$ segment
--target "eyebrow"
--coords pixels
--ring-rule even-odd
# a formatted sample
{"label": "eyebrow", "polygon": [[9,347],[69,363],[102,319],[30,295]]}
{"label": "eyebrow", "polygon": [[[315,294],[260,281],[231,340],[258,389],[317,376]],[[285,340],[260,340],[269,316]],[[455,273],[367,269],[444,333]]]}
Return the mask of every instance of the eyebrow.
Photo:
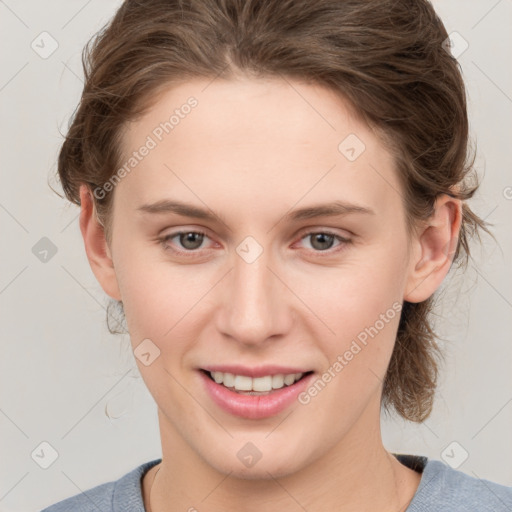
{"label": "eyebrow", "polygon": [[[326,216],[339,216],[357,213],[375,215],[375,211],[368,207],[341,201],[335,201],[333,202],[310,206],[290,211],[283,216],[282,220],[291,221],[295,221]],[[224,222],[223,218],[210,209],[204,209],[194,205],[175,200],[163,199],[156,202],[145,204],[137,208],[137,211],[152,214],[160,214],[173,213],[189,217],[214,221],[219,219]]]}

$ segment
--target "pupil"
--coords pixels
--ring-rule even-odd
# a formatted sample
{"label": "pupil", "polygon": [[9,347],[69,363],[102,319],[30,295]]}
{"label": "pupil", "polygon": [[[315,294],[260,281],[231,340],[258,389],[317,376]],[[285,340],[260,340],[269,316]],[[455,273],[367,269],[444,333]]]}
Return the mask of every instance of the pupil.
{"label": "pupil", "polygon": [[190,233],[180,234],[180,242],[185,248],[190,249],[196,249],[200,247],[203,239],[203,235],[199,233],[195,233],[189,232]]}
{"label": "pupil", "polygon": [[[318,233],[313,236],[313,241],[312,246],[317,249],[322,250],[329,249],[333,241],[334,237],[335,236],[324,233]],[[319,246],[315,246],[315,245],[318,240],[320,242]]]}

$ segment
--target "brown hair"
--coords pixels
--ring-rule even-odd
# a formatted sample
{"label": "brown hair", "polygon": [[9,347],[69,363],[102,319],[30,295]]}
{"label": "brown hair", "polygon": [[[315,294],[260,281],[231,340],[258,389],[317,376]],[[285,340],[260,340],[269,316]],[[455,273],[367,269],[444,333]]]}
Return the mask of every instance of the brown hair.
{"label": "brown hair", "polygon": [[[408,228],[431,215],[436,197],[444,193],[465,201],[479,188],[477,180],[472,183],[474,158],[468,156],[468,125],[465,90],[458,63],[447,50],[447,32],[428,0],[126,0],[108,25],[87,44],[83,56],[85,84],[82,96],[59,155],[58,171],[66,198],[79,206],[79,185],[84,183],[93,191],[108,181],[121,164],[122,127],[145,111],[158,92],[172,84],[194,78],[230,78],[241,72],[252,76],[278,76],[321,84],[343,95],[393,150],[402,187],[403,202],[408,214]],[[421,303],[404,302],[395,345],[383,387],[382,403],[388,411],[392,407],[404,418],[420,423],[430,415],[437,380],[439,351],[431,324],[432,297]],[[481,228],[488,232],[487,225],[463,203],[462,227],[454,256],[454,264],[466,263],[469,255],[468,241]],[[98,218],[104,226],[107,242],[111,240],[110,220],[113,193],[100,198],[93,195]]]}

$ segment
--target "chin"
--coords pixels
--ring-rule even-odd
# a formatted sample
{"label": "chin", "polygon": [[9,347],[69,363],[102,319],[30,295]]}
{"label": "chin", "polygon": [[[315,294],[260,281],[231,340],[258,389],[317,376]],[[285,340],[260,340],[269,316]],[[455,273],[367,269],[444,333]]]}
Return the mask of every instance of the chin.
{"label": "chin", "polygon": [[[264,448],[260,451],[250,442],[236,443],[237,447],[234,451],[220,452],[204,457],[205,462],[220,473],[244,480],[267,480],[289,476],[304,468],[307,464],[307,460],[303,456],[299,459],[297,455],[297,451],[290,450],[290,453],[284,453],[277,447],[270,447]],[[238,448],[239,444],[243,448]]]}
{"label": "chin", "polygon": [[294,461],[294,464],[269,461],[265,464],[261,461],[251,468],[242,467],[238,464],[224,465],[215,468],[220,472],[234,478],[245,480],[270,480],[289,476],[295,473],[300,469]]}

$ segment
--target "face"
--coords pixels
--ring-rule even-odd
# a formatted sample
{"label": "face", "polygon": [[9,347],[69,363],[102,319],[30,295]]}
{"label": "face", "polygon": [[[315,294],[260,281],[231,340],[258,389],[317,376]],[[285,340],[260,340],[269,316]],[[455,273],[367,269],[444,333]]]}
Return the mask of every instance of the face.
{"label": "face", "polygon": [[142,376],[159,409],[161,435],[167,445],[218,471],[250,478],[290,475],[345,447],[361,445],[378,425],[382,384],[393,347],[410,266],[404,211],[393,159],[369,127],[354,115],[344,100],[321,86],[271,79],[214,80],[183,83],[165,92],[144,116],[128,126],[123,138],[125,159],[136,158],[114,190],[111,256],[133,346]]}

